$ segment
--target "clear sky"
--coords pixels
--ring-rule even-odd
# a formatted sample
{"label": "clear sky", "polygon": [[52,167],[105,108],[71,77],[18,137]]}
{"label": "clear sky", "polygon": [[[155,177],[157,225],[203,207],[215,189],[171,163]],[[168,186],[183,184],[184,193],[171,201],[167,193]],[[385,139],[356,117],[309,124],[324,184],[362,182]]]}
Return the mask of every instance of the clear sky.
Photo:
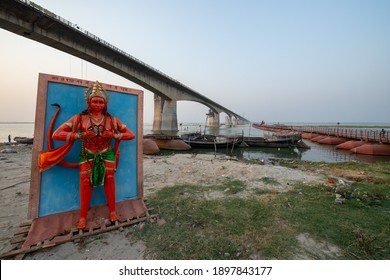
{"label": "clear sky", "polygon": [[[268,122],[390,122],[390,1],[384,0],[236,0],[128,0],[107,1],[101,0],[35,0],[34,2],[101,38],[200,93],[254,122],[264,120]],[[0,121],[34,121],[37,84],[39,72],[100,81],[106,83],[144,89],[138,85],[87,62],[39,43],[0,29],[0,74],[1,84]],[[178,102],[178,122],[204,121],[208,108],[200,104],[192,102]],[[151,123],[153,118],[153,94],[145,89],[145,102],[144,121]]]}

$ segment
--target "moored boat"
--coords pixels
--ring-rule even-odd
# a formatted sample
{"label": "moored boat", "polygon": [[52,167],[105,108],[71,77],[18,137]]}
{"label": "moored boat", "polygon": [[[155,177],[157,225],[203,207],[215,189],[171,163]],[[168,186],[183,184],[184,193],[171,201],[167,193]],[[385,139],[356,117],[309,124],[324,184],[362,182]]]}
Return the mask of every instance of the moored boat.
{"label": "moored boat", "polygon": [[250,147],[262,147],[281,148],[296,147],[300,147],[309,148],[301,141],[303,140],[292,141],[288,139],[267,138],[265,137],[244,137],[243,139],[243,143]]}
{"label": "moored boat", "polygon": [[14,137],[14,141],[20,144],[33,144],[33,138],[25,137]]}
{"label": "moored boat", "polygon": [[181,135],[182,140],[193,148],[223,148],[232,147],[232,148],[240,146],[242,142],[242,136],[234,135],[230,136],[226,135],[216,135],[196,133],[190,133]]}
{"label": "moored boat", "polygon": [[283,134],[277,133],[273,133],[272,135],[264,137],[256,136],[243,136],[243,143],[250,147],[267,147],[276,148],[295,147],[299,147],[308,148],[308,146],[303,143],[301,134],[297,133],[290,134],[288,133]]}

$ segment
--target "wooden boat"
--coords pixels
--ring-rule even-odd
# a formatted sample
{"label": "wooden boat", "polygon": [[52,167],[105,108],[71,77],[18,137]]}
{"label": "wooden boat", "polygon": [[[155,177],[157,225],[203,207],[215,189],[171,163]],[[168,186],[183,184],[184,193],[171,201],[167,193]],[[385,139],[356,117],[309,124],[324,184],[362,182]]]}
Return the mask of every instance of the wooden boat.
{"label": "wooden boat", "polygon": [[33,138],[23,137],[14,137],[14,141],[20,144],[33,144]]}
{"label": "wooden boat", "polygon": [[181,135],[182,140],[193,148],[211,148],[218,149],[216,148],[239,147],[242,142],[242,136],[234,135],[235,136],[220,135],[216,135],[196,133],[189,133]]}
{"label": "wooden boat", "polygon": [[301,134],[271,134],[273,135],[268,137],[252,136],[243,136],[243,143],[250,147],[265,147],[278,148],[299,147],[306,148],[308,147],[302,140]]}
{"label": "wooden boat", "polygon": [[289,140],[293,142],[298,142],[296,141],[302,140],[302,135],[301,133],[297,133],[293,132],[294,133],[272,133],[271,136],[272,138],[281,139]]}
{"label": "wooden boat", "polygon": [[264,137],[243,137],[243,142],[250,147],[270,147],[277,148],[288,147],[292,146],[292,144],[290,140],[280,139],[272,139]]}

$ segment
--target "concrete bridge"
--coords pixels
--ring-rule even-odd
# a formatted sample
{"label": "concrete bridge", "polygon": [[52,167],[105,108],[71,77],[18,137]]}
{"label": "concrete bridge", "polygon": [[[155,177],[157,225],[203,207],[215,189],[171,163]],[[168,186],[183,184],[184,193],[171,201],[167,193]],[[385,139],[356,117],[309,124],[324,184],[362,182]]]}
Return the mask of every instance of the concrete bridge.
{"label": "concrete bridge", "polygon": [[154,93],[154,111],[153,132],[174,135],[178,132],[177,109],[177,101],[192,101],[201,103],[210,108],[208,119],[210,126],[219,126],[219,113],[227,113],[227,123],[241,122],[245,123],[250,121],[206,97],[159,71],[94,35],[74,24],[60,17],[38,5],[28,0],[0,0],[0,27],[29,39],[36,41],[73,55],[113,72],[137,84]]}

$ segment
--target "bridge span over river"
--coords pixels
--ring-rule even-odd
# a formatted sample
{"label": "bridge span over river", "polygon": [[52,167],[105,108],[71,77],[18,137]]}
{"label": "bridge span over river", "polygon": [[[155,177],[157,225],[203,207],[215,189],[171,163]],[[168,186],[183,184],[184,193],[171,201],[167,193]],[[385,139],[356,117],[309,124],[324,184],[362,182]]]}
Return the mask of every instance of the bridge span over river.
{"label": "bridge span over river", "polygon": [[219,126],[219,113],[227,113],[227,122],[240,122],[245,123],[249,121],[243,117],[159,71],[87,31],[32,2],[27,0],[0,0],[0,27],[29,39],[42,43],[90,62],[119,75],[133,82],[154,93],[155,97],[154,106],[154,118],[152,131],[156,133],[176,134],[178,130],[177,111],[177,101],[190,101],[202,103],[210,109],[208,120],[210,126]]}

